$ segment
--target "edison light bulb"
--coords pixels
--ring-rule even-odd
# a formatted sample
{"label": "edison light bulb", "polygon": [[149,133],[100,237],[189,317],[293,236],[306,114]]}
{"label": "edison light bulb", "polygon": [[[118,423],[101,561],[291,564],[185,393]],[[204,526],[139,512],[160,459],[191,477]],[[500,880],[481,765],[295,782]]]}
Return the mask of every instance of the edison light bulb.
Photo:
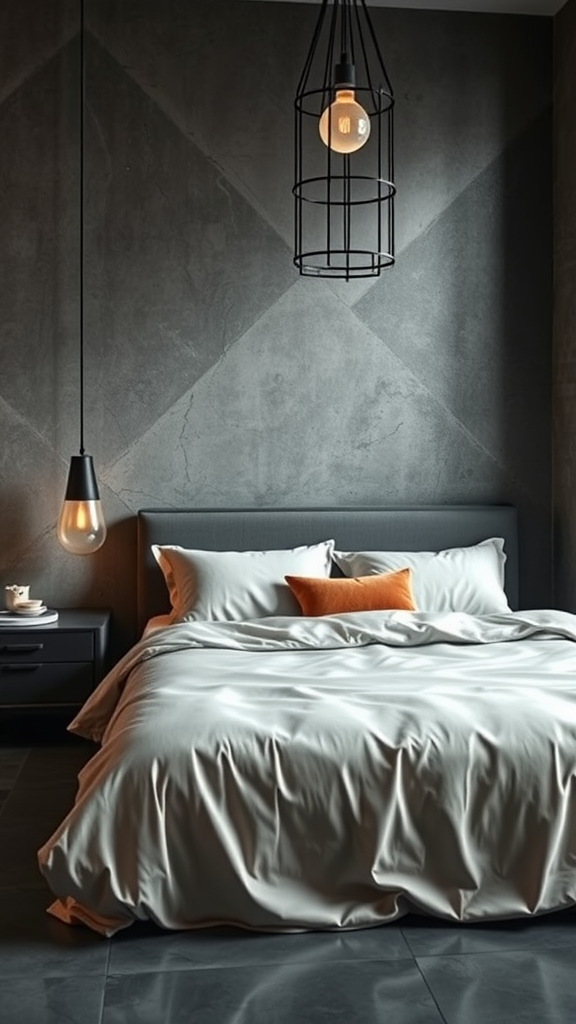
{"label": "edison light bulb", "polygon": [[71,458],[67,489],[58,520],[57,534],[60,544],[70,553],[80,555],[90,555],[101,547],[106,539],[107,531],[91,455],[82,454]]}
{"label": "edison light bulb", "polygon": [[319,123],[319,131],[322,141],[334,151],[343,154],[353,153],[360,149],[367,141],[370,135],[370,120],[365,110],[355,99],[354,90],[349,88],[337,89],[335,99],[331,105],[324,110]]}
{"label": "edison light bulb", "polygon": [[64,500],[58,522],[58,539],[61,545],[69,552],[75,554],[92,554],[100,548],[106,539],[106,528],[100,500],[76,501],[68,501]]}

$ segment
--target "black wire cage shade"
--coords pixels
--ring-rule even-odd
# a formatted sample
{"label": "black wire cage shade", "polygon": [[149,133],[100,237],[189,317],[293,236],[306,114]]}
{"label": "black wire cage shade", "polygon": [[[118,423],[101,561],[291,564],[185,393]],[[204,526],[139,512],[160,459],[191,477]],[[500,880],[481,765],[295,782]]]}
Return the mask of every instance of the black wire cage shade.
{"label": "black wire cage shade", "polygon": [[59,543],[69,552],[75,554],[91,554],[98,550],[105,541],[107,533],[92,456],[86,454],[84,447],[84,121],[85,99],[85,55],[84,0],[81,0],[79,42],[80,57],[79,159],[79,383],[79,454],[71,457],[66,492],[59,516],[57,530]]}
{"label": "black wire cage shade", "polygon": [[294,262],[301,275],[337,278],[377,277],[394,263],[394,216],[393,91],[387,74],[365,0],[323,0],[295,98],[295,233]]}

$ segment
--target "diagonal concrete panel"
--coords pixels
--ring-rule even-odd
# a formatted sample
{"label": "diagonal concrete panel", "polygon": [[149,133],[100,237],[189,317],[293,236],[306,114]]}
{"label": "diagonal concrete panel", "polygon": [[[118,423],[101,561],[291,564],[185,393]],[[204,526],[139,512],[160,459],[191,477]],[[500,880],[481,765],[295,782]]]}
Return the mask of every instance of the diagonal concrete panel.
{"label": "diagonal concrete panel", "polygon": [[549,422],[550,396],[551,266],[543,266],[538,256],[551,250],[551,215],[547,165],[540,155],[549,138],[549,116],[542,117],[485,171],[404,255],[402,274],[390,275],[355,306],[357,317],[386,343],[446,409],[450,411],[507,472],[535,492],[547,491],[549,480],[549,437],[541,424]]}
{"label": "diagonal concrete panel", "polygon": [[171,122],[120,67],[93,41],[87,40],[88,95],[86,214],[85,322],[88,412],[95,439],[94,453],[114,459],[172,405],[293,282],[288,248],[202,153]]}
{"label": "diagonal concrete panel", "polygon": [[56,55],[57,51],[66,45],[78,30],[80,10],[77,0],[43,0],[42,4],[36,0],[4,0],[0,5],[0,105],[12,93],[21,87],[27,78],[37,74],[42,66]]}
{"label": "diagonal concrete panel", "polygon": [[[48,444],[5,402],[0,397],[0,434],[2,441],[0,449],[0,578],[6,578],[10,567],[17,567],[23,553],[34,538],[42,534],[51,527],[57,517],[66,482],[66,466],[56,456]],[[30,582],[16,579],[11,582]]]}
{"label": "diagonal concrete panel", "polygon": [[388,348],[333,296],[323,282],[301,282],[275,304],[214,367],[103,475],[107,484],[132,509],[148,504],[233,506],[392,503],[483,498],[496,492],[501,478],[498,468]]}
{"label": "diagonal concrete panel", "polygon": [[[51,444],[66,452],[73,440],[77,446],[78,247],[77,137],[78,117],[78,49],[72,42],[41,68],[0,106],[0,222],[3,228],[0,249],[0,351],[1,357],[0,394]],[[65,414],[71,409],[73,420]]]}

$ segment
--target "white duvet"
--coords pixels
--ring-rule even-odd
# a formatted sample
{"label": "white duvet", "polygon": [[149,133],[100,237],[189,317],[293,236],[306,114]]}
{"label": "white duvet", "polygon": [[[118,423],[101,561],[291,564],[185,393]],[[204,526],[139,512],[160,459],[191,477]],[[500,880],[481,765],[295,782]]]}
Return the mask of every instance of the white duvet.
{"label": "white duvet", "polygon": [[75,807],[39,853],[39,865],[57,899],[50,910],[65,921],[79,920],[108,935],[140,918],[178,929],[225,922],[268,930],[362,927],[392,920],[412,910],[464,921],[535,914],[575,904],[576,895],[576,616],[551,610],[477,617],[461,614],[369,612],[319,618],[279,618],[237,623],[196,623],[159,629],[138,644],[101,683],[69,728],[102,744],[80,774]]}

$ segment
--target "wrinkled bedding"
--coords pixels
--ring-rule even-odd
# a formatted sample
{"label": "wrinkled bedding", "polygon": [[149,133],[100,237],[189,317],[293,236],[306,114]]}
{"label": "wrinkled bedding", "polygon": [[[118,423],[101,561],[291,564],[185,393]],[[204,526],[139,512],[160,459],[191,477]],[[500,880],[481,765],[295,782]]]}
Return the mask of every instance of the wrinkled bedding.
{"label": "wrinkled bedding", "polygon": [[38,853],[40,868],[57,898],[50,911],[64,921],[81,921],[107,936],[137,920],[150,919],[169,929],[226,923],[267,930],[357,928],[391,921],[412,910],[464,921],[538,914],[576,903],[576,616],[556,611],[486,615],[361,612],[322,618],[271,618],[239,623],[200,622],[150,630],[98,687],[69,728],[73,732],[99,741],[100,749],[82,770],[74,808]]}

